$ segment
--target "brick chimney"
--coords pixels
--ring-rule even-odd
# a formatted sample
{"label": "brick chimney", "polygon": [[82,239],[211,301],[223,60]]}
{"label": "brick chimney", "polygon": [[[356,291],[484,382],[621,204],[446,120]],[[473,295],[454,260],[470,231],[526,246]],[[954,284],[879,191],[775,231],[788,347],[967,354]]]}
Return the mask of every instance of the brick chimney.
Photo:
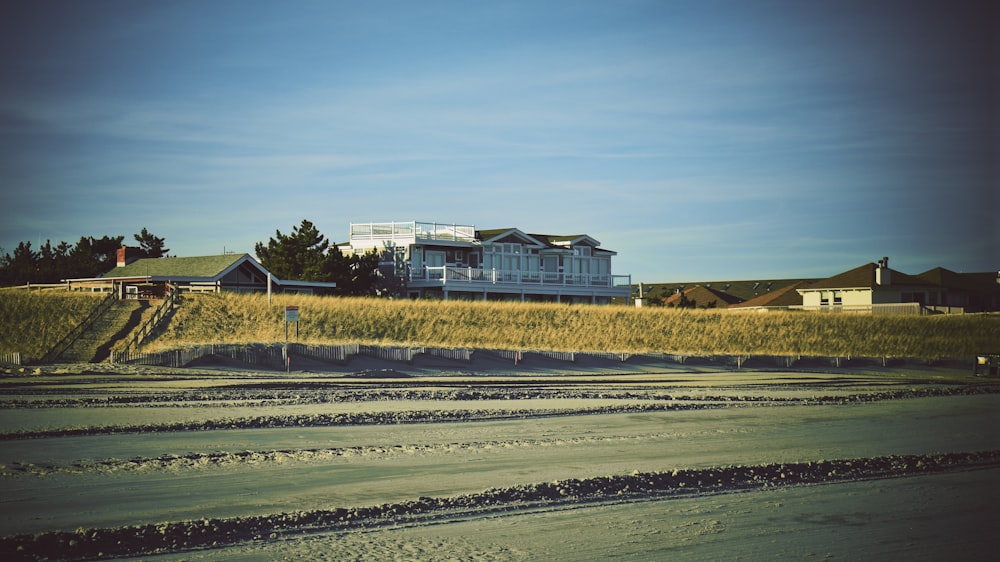
{"label": "brick chimney", "polygon": [[888,266],[889,259],[887,256],[878,262],[875,272],[875,281],[877,286],[887,286],[891,284],[891,271]]}
{"label": "brick chimney", "polygon": [[123,267],[131,263],[137,259],[134,252],[137,248],[130,248],[124,245],[117,250],[117,267]]}

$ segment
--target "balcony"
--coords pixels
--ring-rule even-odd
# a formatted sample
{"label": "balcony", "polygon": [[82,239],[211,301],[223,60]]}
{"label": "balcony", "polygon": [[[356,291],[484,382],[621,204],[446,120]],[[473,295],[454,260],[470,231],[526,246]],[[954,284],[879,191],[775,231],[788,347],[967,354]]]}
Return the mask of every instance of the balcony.
{"label": "balcony", "polygon": [[410,272],[409,285],[413,287],[421,287],[465,284],[475,286],[499,285],[513,287],[522,287],[526,286],[559,288],[564,287],[591,288],[604,288],[627,292],[631,290],[631,275],[587,274],[573,274],[533,271],[484,269],[467,267],[441,266],[437,267],[426,267]]}
{"label": "balcony", "polygon": [[392,242],[398,245],[408,245],[420,242],[443,242],[473,244],[477,243],[475,227],[471,225],[466,225],[420,222],[405,222],[353,223],[350,226],[350,245],[355,248],[380,247],[386,242]]}

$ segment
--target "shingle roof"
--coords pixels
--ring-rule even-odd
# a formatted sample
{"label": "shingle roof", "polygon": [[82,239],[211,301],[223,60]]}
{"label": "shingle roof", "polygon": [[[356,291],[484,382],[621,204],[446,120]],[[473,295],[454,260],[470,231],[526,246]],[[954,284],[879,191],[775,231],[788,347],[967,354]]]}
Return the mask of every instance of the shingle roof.
{"label": "shingle roof", "polygon": [[960,290],[989,293],[1000,292],[1000,284],[997,280],[999,275],[995,272],[957,273],[942,267],[938,267],[917,275],[917,277],[927,282],[954,290]]}
{"label": "shingle roof", "polygon": [[148,258],[138,260],[123,267],[116,267],[102,276],[106,278],[125,277],[145,277],[200,278],[213,279],[244,258],[251,259],[249,254],[226,254],[213,256],[187,257]]}
{"label": "shingle roof", "polygon": [[[878,286],[875,279],[875,272],[877,267],[875,263],[868,263],[850,270],[816,282],[804,288],[809,289],[869,288],[874,289]],[[919,277],[909,275],[895,270],[890,269],[890,285],[926,286],[935,284]]]}
{"label": "shingle roof", "polygon": [[491,229],[485,230],[478,230],[476,233],[480,240],[488,240],[507,232],[514,230],[516,229],[512,227],[510,228]]}
{"label": "shingle roof", "polygon": [[759,279],[754,280],[706,281],[692,281],[681,283],[677,282],[669,283],[644,283],[654,294],[664,292],[668,295],[674,294],[675,290],[701,285],[734,297],[739,301],[752,299],[791,285],[801,283],[803,286],[815,280],[808,279]]}
{"label": "shingle roof", "polygon": [[791,306],[798,306],[803,304],[802,296],[796,290],[810,285],[809,281],[800,281],[760,295],[752,299],[743,302],[730,305],[730,308],[757,307],[772,306],[780,307]]}
{"label": "shingle roof", "polygon": [[683,294],[690,301],[694,302],[695,306],[703,308],[709,306],[714,306],[719,308],[723,308],[741,301],[738,297],[706,287],[700,286],[695,286],[687,289],[680,293],[676,293],[664,300],[664,305],[678,304]]}

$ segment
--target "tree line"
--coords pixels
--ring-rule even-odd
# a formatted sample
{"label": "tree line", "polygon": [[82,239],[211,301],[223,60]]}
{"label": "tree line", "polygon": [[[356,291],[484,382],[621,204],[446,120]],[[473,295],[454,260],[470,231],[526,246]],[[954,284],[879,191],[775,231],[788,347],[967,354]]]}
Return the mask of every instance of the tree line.
{"label": "tree line", "polygon": [[[373,251],[363,254],[345,255],[334,245],[308,220],[304,220],[287,235],[278,230],[266,243],[258,242],[254,249],[262,266],[279,278],[287,280],[336,282],[335,294],[356,296],[367,295],[397,295],[400,288],[393,275],[382,275],[379,270],[383,252]],[[20,242],[12,253],[0,253],[0,286],[58,283],[67,279],[98,277],[116,267],[118,249],[122,246],[125,236],[105,236],[100,237],[84,236],[74,245],[62,242],[54,246],[49,241],[34,250],[30,242]],[[163,238],[154,235],[144,228],[134,237],[139,249],[133,253],[140,258],[154,258],[167,257],[169,251]]]}
{"label": "tree line", "polygon": [[[48,240],[36,250],[32,248],[31,241],[21,241],[12,253],[0,255],[0,286],[13,286],[31,283],[40,284],[58,283],[65,279],[98,277],[116,266],[117,252],[126,237],[105,235],[99,238],[91,236],[82,236],[74,246],[64,241],[54,245]],[[133,236],[138,244],[137,257],[157,258],[166,256],[170,250],[164,247],[164,239],[154,235],[144,228]]]}

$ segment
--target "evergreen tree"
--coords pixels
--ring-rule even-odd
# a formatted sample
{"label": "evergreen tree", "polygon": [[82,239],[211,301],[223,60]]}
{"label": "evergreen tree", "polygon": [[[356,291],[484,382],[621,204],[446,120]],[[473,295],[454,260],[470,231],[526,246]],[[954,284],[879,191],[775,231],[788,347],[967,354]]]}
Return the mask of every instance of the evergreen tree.
{"label": "evergreen tree", "polygon": [[80,278],[97,277],[113,269],[117,261],[117,251],[121,246],[124,236],[118,236],[110,237],[106,235],[99,239],[92,237],[82,237],[69,253],[69,268],[72,273],[71,277]]}
{"label": "evergreen tree", "polygon": [[[363,254],[356,254],[348,257],[344,256],[347,267],[337,269],[336,279],[339,294],[355,296],[375,296],[378,285],[381,256],[377,250],[373,249]],[[330,253],[343,255],[339,250],[335,249]]]}
{"label": "evergreen tree", "polygon": [[281,279],[312,281],[333,281],[332,261],[328,256],[329,243],[326,239],[310,221],[304,219],[298,227],[293,227],[292,233],[288,235],[282,234],[280,230],[276,230],[276,238],[270,238],[266,246],[260,241],[255,246],[255,252],[262,265]]}
{"label": "evergreen tree", "polygon": [[346,255],[322,235],[311,221],[304,220],[287,235],[277,229],[275,237],[270,238],[266,245],[259,241],[255,246],[255,252],[261,264],[280,279],[310,281],[333,282],[337,283],[336,294],[358,296],[375,295],[379,274],[380,253],[374,250],[364,254]]}
{"label": "evergreen tree", "polygon": [[[117,261],[117,252],[124,240],[124,236],[104,236],[100,238],[82,236],[75,246],[64,241],[54,246],[49,240],[36,251],[32,249],[30,242],[21,242],[12,254],[3,253],[0,249],[0,285],[10,286],[31,283],[58,283],[66,279],[98,277],[114,268]],[[161,257],[170,251],[163,247],[165,239],[154,236],[144,228],[140,234],[134,236],[140,243],[140,248],[146,257]]]}
{"label": "evergreen tree", "polygon": [[14,250],[13,255],[7,254],[3,257],[0,279],[4,285],[14,286],[27,284],[35,279],[36,275],[37,254],[31,248],[31,242],[20,242],[17,248]]}
{"label": "evergreen tree", "polygon": [[140,255],[145,258],[158,258],[165,257],[170,250],[164,247],[165,242],[164,238],[157,237],[151,233],[144,227],[140,233],[134,235],[135,240],[139,243]]}

